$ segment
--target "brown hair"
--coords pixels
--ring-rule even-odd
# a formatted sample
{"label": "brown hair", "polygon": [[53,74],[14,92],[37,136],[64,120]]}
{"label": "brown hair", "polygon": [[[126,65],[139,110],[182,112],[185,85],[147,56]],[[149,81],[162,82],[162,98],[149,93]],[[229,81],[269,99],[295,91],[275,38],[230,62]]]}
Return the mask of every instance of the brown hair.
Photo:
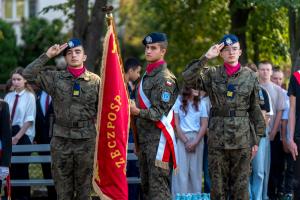
{"label": "brown hair", "polygon": [[283,73],[283,72],[280,68],[279,66],[276,66],[272,68],[272,71],[275,72],[279,72]]}
{"label": "brown hair", "polygon": [[[187,110],[188,102],[192,94],[192,88],[191,88],[184,86],[181,92],[182,97],[181,102],[182,103],[180,107],[180,108],[185,114],[185,115],[187,114]],[[198,105],[200,101],[200,91],[198,96],[194,96],[193,99],[193,106],[197,112],[198,110],[199,112],[199,108]]]}
{"label": "brown hair", "polygon": [[167,49],[168,45],[168,42],[166,41],[162,41],[164,42],[160,42],[158,43],[161,49]]}
{"label": "brown hair", "polygon": [[262,60],[264,61],[260,61],[258,65],[258,69],[259,69],[261,64],[268,65],[266,64],[270,64],[273,69],[273,65],[270,61],[266,60]]}
{"label": "brown hair", "polygon": [[[15,74],[17,74],[21,76],[26,80],[23,75],[24,68],[20,67],[18,67],[12,71],[10,75],[10,76],[12,80],[12,76]],[[29,85],[27,81],[25,83],[25,89],[28,91],[33,93],[34,95],[35,93],[31,86]],[[11,87],[13,91],[14,90],[12,82],[8,81],[7,85],[7,89],[9,89],[9,83],[10,84],[11,82],[11,86],[10,89]]]}

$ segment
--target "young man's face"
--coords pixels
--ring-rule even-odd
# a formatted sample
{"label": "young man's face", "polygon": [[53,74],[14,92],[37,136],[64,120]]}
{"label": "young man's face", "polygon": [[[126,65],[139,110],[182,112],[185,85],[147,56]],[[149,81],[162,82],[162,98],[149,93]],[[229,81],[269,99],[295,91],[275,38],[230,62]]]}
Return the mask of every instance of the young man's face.
{"label": "young man's face", "polygon": [[158,44],[160,43],[153,43],[151,44],[147,44],[145,48],[145,55],[147,62],[152,63],[153,63],[159,60],[163,59],[164,56],[166,52],[166,49],[162,49],[160,45]]}
{"label": "young man's face", "polygon": [[271,80],[272,70],[272,65],[270,64],[262,64],[262,63],[258,65],[258,68],[259,78],[264,81],[269,81]]}
{"label": "young man's face", "polygon": [[66,61],[69,67],[70,66],[76,68],[83,66],[83,62],[85,61],[87,57],[84,53],[83,47],[81,46],[77,46],[79,47],[70,48],[72,49],[67,50],[65,57]]}
{"label": "young man's face", "polygon": [[240,56],[242,52],[241,48],[240,50],[240,46],[239,42],[237,42],[230,46],[226,46],[221,50],[220,55],[224,61],[226,63],[231,64],[235,64],[237,63]]}
{"label": "young man's face", "polygon": [[271,77],[271,81],[281,87],[283,83],[284,76],[283,72],[279,71],[275,71],[277,72],[273,72]]}
{"label": "young man's face", "polygon": [[128,70],[129,77],[129,81],[135,82],[133,81],[136,81],[139,77],[140,79],[141,66],[139,66],[135,69],[131,68]]}

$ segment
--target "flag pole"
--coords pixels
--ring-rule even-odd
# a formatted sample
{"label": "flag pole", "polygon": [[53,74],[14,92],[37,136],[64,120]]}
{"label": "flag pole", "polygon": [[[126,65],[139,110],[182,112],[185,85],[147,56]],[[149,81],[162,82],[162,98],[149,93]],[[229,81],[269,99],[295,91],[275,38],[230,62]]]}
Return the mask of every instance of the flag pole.
{"label": "flag pole", "polygon": [[127,141],[129,126],[129,110],[128,93],[125,86],[123,70],[121,66],[121,59],[118,46],[117,38],[113,28],[113,17],[111,13],[114,8],[111,6],[107,6],[101,9],[106,16],[105,19],[108,25],[103,43],[103,51],[101,69],[101,83],[99,91],[98,111],[97,120],[97,136],[94,160],[93,185],[95,191],[101,199],[106,200],[118,199],[123,200],[128,200],[128,183],[126,177],[126,164],[128,140]]}
{"label": "flag pole", "polygon": [[[115,39],[116,44],[120,62],[121,68],[122,66],[122,72],[124,75],[123,64],[121,57],[121,53],[118,40],[116,38],[117,38],[116,29],[115,23],[113,17],[112,12],[114,8],[110,5],[111,6],[105,6],[101,9],[105,12],[106,12],[106,17],[107,25],[109,26],[111,25],[113,29],[113,31],[116,37]],[[133,133],[133,137],[135,146],[135,151],[138,152],[139,152],[139,148],[137,136],[138,135],[137,130],[137,128],[135,122],[134,117],[135,116],[131,115],[130,120],[130,126]],[[129,95],[128,91],[127,92]]]}
{"label": "flag pole", "polygon": [[[101,9],[105,12],[106,12],[106,18],[107,24],[108,26],[112,26],[115,37],[116,36],[115,40],[117,48],[117,51],[118,53],[121,66],[123,67],[123,63],[121,57],[121,53],[118,40],[117,39],[117,35],[116,28],[112,12],[114,8],[110,5],[111,6],[106,6]],[[122,71],[124,75],[124,71],[122,69]]]}

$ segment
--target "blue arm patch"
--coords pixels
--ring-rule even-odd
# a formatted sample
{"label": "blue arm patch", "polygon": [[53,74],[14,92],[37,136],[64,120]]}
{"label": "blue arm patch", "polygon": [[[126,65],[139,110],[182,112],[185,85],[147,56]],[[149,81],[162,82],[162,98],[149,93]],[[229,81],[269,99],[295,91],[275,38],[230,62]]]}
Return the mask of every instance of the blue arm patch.
{"label": "blue arm patch", "polygon": [[163,92],[161,96],[162,101],[168,103],[170,101],[171,95],[169,92]]}

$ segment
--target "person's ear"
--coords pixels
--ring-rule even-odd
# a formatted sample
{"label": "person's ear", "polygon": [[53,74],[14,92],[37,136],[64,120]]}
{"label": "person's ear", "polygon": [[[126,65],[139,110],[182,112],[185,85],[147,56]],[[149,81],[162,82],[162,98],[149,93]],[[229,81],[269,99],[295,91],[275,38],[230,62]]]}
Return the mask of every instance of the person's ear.
{"label": "person's ear", "polygon": [[165,54],[167,50],[168,49],[162,48],[161,49],[161,54],[164,55],[165,55]]}
{"label": "person's ear", "polygon": [[242,50],[240,48],[239,52],[239,56],[243,55],[242,54]]}
{"label": "person's ear", "polygon": [[85,62],[87,58],[87,55],[84,55],[83,58],[84,63]]}

